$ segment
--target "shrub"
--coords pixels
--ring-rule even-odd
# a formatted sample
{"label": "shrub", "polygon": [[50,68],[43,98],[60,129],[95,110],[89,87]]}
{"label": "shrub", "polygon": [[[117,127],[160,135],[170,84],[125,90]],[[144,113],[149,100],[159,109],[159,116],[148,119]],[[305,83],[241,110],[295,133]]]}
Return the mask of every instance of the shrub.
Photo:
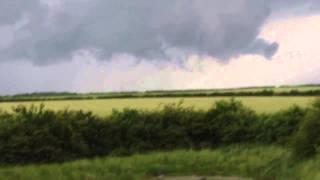
{"label": "shrub", "polygon": [[313,106],[308,112],[296,136],[294,137],[293,142],[293,153],[294,157],[300,159],[309,158],[315,155],[320,144],[320,100],[318,100],[314,102]]}
{"label": "shrub", "polygon": [[1,155],[0,160],[1,162],[12,163],[44,162],[59,161],[64,161],[80,157],[86,155],[88,150],[87,145],[82,136],[82,134],[75,130],[71,122],[75,122],[82,113],[81,111],[77,112],[62,111],[56,112],[49,110],[44,110],[44,106],[37,107],[33,106],[30,109],[20,106],[14,109],[14,114],[7,119],[1,119],[0,126],[0,151]]}
{"label": "shrub", "polygon": [[208,137],[210,137],[213,145],[230,144],[235,143],[248,142],[253,141],[255,134],[254,127],[257,122],[258,116],[254,111],[249,109],[243,105],[240,101],[236,101],[233,99],[230,101],[220,101],[215,104],[215,107],[211,108],[206,114],[206,121],[208,122],[203,123],[208,127],[210,132]]}
{"label": "shrub", "polygon": [[302,120],[305,116],[307,112],[306,109],[301,108],[297,106],[293,106],[286,110],[282,111],[274,113],[275,114],[261,115],[260,118],[261,119],[259,122],[257,134],[256,133],[258,142],[267,143],[273,143],[280,144],[285,145],[283,144],[288,144],[292,136],[292,135],[296,134],[299,128],[300,124]]}
{"label": "shrub", "polygon": [[190,143],[186,128],[188,126],[187,122],[190,122],[191,118],[196,117],[191,114],[197,114],[196,111],[191,108],[183,108],[179,105],[166,105],[161,111],[146,111],[130,109],[126,109],[122,112],[114,111],[110,118],[113,130],[113,136],[117,138],[116,148],[120,148],[123,152],[124,148],[128,152],[143,152],[151,150],[170,150],[179,148],[188,147]]}
{"label": "shrub", "polygon": [[[306,115],[306,110],[296,107],[271,115],[258,115],[252,110],[246,107],[240,102],[233,99],[229,101],[218,101],[207,111],[199,110],[192,108],[186,108],[179,104],[166,105],[161,110],[147,110],[125,109],[121,111],[114,110],[110,116],[102,118],[94,115],[90,112],[62,110],[64,111],[55,111],[45,109],[43,105],[39,107],[33,106],[29,108],[22,106],[16,107],[13,113],[0,112],[0,164],[17,164],[32,163],[59,162],[82,158],[110,155],[128,155],[134,153],[141,153],[153,151],[168,151],[178,149],[193,149],[210,148],[232,144],[245,143],[263,143],[268,144],[277,143],[286,144],[291,136],[297,132],[301,119]],[[318,117],[317,108],[313,108],[312,113],[308,113],[307,119]],[[299,134],[306,134],[305,129],[309,129],[309,125],[299,130]]]}

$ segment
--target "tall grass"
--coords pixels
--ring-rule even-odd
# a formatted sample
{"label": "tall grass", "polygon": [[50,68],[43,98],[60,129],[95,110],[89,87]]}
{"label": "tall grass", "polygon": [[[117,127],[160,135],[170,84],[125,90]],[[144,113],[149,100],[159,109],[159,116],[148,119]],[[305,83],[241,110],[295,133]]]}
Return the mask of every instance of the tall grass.
{"label": "tall grass", "polygon": [[182,175],[186,176],[190,175],[207,176],[232,176],[251,177],[257,179],[272,179],[283,176],[288,176],[284,170],[289,166],[289,155],[286,150],[278,147],[270,146],[230,146],[213,151],[207,150],[197,151],[187,150],[182,150],[164,153],[154,153],[146,155],[136,155],[129,157],[112,157],[88,160],[83,160],[70,163],[49,165],[18,167],[10,167],[0,169],[0,177],[13,180],[24,179],[48,179],[102,179],[123,180],[138,179],[136,180],[147,179],[161,175],[168,176],[177,176]]}
{"label": "tall grass", "polygon": [[227,176],[246,177],[259,180],[286,180],[290,179],[299,180],[317,180],[320,176],[320,156],[308,161],[295,161],[290,156],[290,151],[285,148],[277,146],[247,145],[234,145],[212,150],[203,150],[199,151],[187,150],[181,150],[170,152],[163,152],[140,155],[136,155],[129,157],[111,157],[82,160],[69,163],[45,165],[32,165],[21,167],[6,167],[0,168],[0,179],[13,180],[57,180],[99,179],[118,180],[137,180],[150,179],[161,176],[167,177],[184,176]]}

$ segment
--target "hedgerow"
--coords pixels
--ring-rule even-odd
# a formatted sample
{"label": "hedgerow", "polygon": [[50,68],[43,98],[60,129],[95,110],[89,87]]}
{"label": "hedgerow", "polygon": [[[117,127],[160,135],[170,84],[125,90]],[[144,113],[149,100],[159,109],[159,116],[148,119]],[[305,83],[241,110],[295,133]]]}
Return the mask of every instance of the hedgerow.
{"label": "hedgerow", "polygon": [[[311,127],[305,118],[309,118],[314,110],[305,109],[295,106],[287,110],[272,114],[258,114],[254,111],[246,107],[240,102],[233,99],[229,101],[218,101],[207,111],[190,108],[186,108],[178,104],[165,105],[161,110],[148,110],[126,109],[120,111],[114,110],[108,117],[98,117],[90,112],[65,110],[57,111],[46,109],[43,105],[38,107],[34,106],[29,107],[21,106],[15,107],[13,113],[0,112],[0,164],[15,164],[61,162],[75,159],[111,155],[129,155],[135,153],[144,153],[154,151],[168,151],[178,149],[192,149],[213,148],[232,144],[247,143],[273,144],[288,145],[299,131],[299,139],[305,140],[311,136],[306,134]],[[320,117],[320,114],[313,113],[313,117]],[[311,143],[319,144],[319,140]],[[319,131],[320,127],[314,126]],[[302,149],[310,148],[309,145]]]}

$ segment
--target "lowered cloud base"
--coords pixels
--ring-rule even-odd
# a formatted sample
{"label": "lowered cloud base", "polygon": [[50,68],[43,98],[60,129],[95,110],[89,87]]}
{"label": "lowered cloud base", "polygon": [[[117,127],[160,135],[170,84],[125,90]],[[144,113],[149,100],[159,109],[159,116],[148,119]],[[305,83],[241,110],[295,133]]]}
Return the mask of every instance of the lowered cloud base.
{"label": "lowered cloud base", "polygon": [[270,58],[276,53],[279,45],[275,42],[268,42],[261,38],[257,38],[260,28],[271,14],[272,0],[203,0],[199,1],[191,0],[166,0],[156,1],[138,0],[134,1],[120,0],[30,0],[26,3],[19,0],[11,0],[2,3],[0,7],[0,32],[3,28],[5,33],[0,33],[0,37],[12,37],[0,43],[0,61],[27,59],[38,65],[52,64],[70,59],[75,51],[93,49],[99,51],[99,59],[107,59],[116,54],[128,54],[151,61],[158,59],[171,59],[166,53],[167,49],[176,48],[190,54],[210,55],[223,61],[246,54],[256,54]]}

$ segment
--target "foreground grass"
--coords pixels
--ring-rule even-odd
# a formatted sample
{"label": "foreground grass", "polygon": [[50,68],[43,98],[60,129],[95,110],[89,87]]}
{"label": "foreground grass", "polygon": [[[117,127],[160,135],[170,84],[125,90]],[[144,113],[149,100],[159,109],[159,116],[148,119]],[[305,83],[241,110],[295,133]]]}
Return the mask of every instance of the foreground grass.
{"label": "foreground grass", "polygon": [[[91,100],[54,101],[38,102],[26,102],[4,103],[0,103],[0,109],[8,110],[10,111],[12,107],[14,107],[20,104],[25,105],[29,105],[33,104],[38,105],[41,103],[45,104],[47,108],[55,110],[60,110],[66,108],[73,110],[80,110],[91,111],[97,114],[102,116],[107,115],[111,113],[112,109],[122,109],[128,107],[136,109],[158,109],[164,105],[172,103],[178,103],[183,100],[183,106],[188,107],[193,106],[193,107],[206,110],[210,108],[214,102],[221,100],[227,100],[231,97],[204,97],[202,98],[154,98],[122,99]],[[308,104],[316,98],[314,97],[237,97],[236,100],[239,100],[245,105],[259,113],[272,113],[281,110],[286,109],[295,104],[305,108]]]}
{"label": "foreground grass", "polygon": [[270,146],[245,146],[231,146],[212,151],[207,150],[197,151],[186,151],[182,150],[178,151],[163,153],[154,153],[146,155],[136,155],[129,157],[112,157],[89,160],[83,160],[69,163],[48,165],[33,165],[22,167],[4,167],[0,168],[0,179],[18,180],[20,179],[35,180],[39,179],[54,180],[58,179],[62,180],[66,179],[105,179],[112,180],[149,179],[161,175],[174,177],[179,176],[227,176],[250,177],[254,179],[302,179],[311,180],[320,178],[320,158],[304,162],[296,162],[290,159],[290,154],[288,150],[280,147]]}

